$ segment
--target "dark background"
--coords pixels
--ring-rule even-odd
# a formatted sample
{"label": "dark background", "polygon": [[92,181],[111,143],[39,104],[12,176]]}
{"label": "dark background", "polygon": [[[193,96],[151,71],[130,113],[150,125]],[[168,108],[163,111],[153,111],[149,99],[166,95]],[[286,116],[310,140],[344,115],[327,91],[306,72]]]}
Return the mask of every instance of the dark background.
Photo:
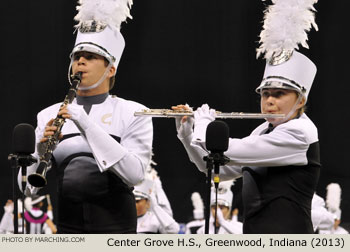
{"label": "dark background", "polygon": [[[118,69],[116,84],[112,93],[124,98],[137,101],[151,108],[168,108],[172,105],[188,103],[195,108],[206,102],[213,108],[226,112],[259,112],[259,97],[254,91],[261,80],[265,63],[262,59],[255,60],[263,16],[264,3],[259,0],[222,0],[218,1],[198,0],[135,0],[131,13],[134,18],[123,25],[121,30],[126,40],[126,47]],[[7,199],[12,198],[12,176],[7,157],[11,150],[12,131],[15,125],[26,122],[36,126],[36,115],[38,111],[54,103],[62,101],[68,89],[67,72],[69,61],[68,56],[74,44],[73,25],[76,1],[68,0],[42,1],[21,0],[17,1],[5,1],[0,11],[1,51],[0,83],[3,91],[1,101],[2,115],[1,131],[3,136],[0,152],[0,206],[4,205]],[[349,2],[345,0],[321,1],[315,5],[318,12],[315,18],[320,30],[309,32],[309,50],[301,49],[318,67],[318,72],[308,100],[307,114],[318,127],[321,147],[321,158],[323,166],[317,192],[321,196],[325,197],[326,187],[331,182],[339,183],[342,189],[342,222],[350,222],[350,171],[347,157],[349,149],[348,142],[350,135],[348,128],[349,116],[347,110],[349,98],[349,48],[347,39]],[[156,167],[172,206],[177,222],[187,222],[192,216],[191,192],[198,191],[204,196],[205,178],[188,159],[181,143],[177,140],[174,119],[155,118],[154,122],[154,160],[158,163]],[[230,124],[230,137],[244,137],[262,121],[256,120],[225,120]],[[50,193],[55,207],[55,174],[52,170],[48,175],[49,185],[42,193]],[[1,216],[4,210],[0,207]]]}

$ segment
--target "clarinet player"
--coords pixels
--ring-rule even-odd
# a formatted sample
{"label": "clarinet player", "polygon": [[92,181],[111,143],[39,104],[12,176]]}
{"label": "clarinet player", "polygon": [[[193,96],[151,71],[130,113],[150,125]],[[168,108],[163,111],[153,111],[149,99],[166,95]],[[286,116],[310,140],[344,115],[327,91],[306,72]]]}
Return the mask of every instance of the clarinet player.
{"label": "clarinet player", "polygon": [[[146,167],[150,160],[153,134],[152,122],[150,118],[137,118],[132,115],[135,111],[146,107],[136,102],[123,99],[109,94],[114,85],[117,67],[125,45],[123,37],[119,30],[121,21],[125,21],[129,14],[131,0],[121,5],[117,3],[108,13],[120,16],[117,23],[112,23],[116,20],[105,16],[100,17],[91,13],[105,6],[112,7],[111,5],[96,5],[95,1],[80,1],[79,13],[76,17],[78,30],[75,45],[70,56],[71,60],[69,75],[74,75],[78,72],[82,72],[82,79],[77,91],[77,95],[71,104],[65,105],[60,108],[60,104],[55,104],[38,113],[36,133],[37,143],[36,156],[42,156],[49,138],[56,132],[57,127],[52,124],[56,115],[67,119],[58,138],[59,142],[53,152],[53,162],[58,178],[58,217],[57,221],[58,233],[136,233],[136,227],[137,221],[134,196],[132,192],[133,186],[143,180]],[[29,184],[26,193],[36,193],[38,189]],[[28,168],[28,174],[35,172],[36,165]],[[95,17],[94,21],[88,18]]]}

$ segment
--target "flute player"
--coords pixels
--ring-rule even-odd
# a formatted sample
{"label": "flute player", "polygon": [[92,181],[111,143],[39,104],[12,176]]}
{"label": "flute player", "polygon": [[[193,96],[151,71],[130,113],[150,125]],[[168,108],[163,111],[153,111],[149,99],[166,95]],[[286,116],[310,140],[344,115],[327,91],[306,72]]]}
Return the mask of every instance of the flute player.
{"label": "flute player", "polygon": [[[77,92],[77,97],[72,103],[60,109],[60,103],[55,104],[39,112],[36,131],[37,143],[36,155],[40,157],[45,150],[48,137],[53,135],[57,128],[52,124],[57,114],[67,119],[62,129],[60,140],[53,153],[55,166],[58,177],[58,217],[57,221],[58,233],[136,233],[137,220],[134,196],[132,192],[132,187],[144,178],[146,167],[150,161],[153,132],[152,122],[150,118],[133,117],[134,111],[146,108],[139,103],[123,99],[109,94],[114,84],[117,69],[125,44],[120,28],[121,22],[130,17],[129,10],[133,1],[89,0],[80,1],[79,12],[76,17],[78,30],[75,45],[70,56],[71,60],[69,75],[82,72],[82,79]],[[34,165],[27,170],[29,174],[35,172],[36,166]],[[36,191],[33,185],[28,185],[32,191]],[[112,17],[104,14],[109,12]]]}
{"label": "flute player", "polygon": [[[254,130],[250,135],[242,139],[230,138],[228,150],[224,154],[230,159],[229,163],[220,169],[220,176],[222,180],[236,178],[242,176],[243,180],[242,194],[244,210],[243,233],[313,233],[313,228],[311,220],[311,202],[318,181],[320,170],[320,164],[318,134],[317,128],[304,112],[305,105],[316,73],[316,67],[310,59],[295,50],[300,42],[305,47],[307,38],[304,34],[313,26],[317,28],[314,22],[313,1],[306,2],[302,5],[298,5],[299,1],[275,1],[267,10],[265,16],[264,30],[260,35],[261,46],[258,50],[258,56],[265,53],[266,65],[263,80],[255,91],[260,94],[261,100],[260,104],[262,113],[285,114],[283,119],[268,119]],[[215,120],[216,112],[206,104],[194,111],[194,118],[175,119],[178,137],[183,144],[192,162],[194,162],[199,170],[206,173],[207,169],[203,157],[208,155],[205,145],[205,137],[207,125]],[[176,110],[189,109],[187,105],[179,105],[172,108]]]}

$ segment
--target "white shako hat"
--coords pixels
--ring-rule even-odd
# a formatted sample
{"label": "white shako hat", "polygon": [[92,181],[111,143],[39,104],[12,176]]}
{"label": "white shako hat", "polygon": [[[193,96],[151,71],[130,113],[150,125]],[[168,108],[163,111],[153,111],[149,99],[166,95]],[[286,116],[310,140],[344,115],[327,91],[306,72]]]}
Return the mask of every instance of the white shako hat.
{"label": "white shako hat", "polygon": [[203,201],[199,193],[198,192],[194,192],[193,194],[192,192],[191,198],[193,206],[193,215],[194,219],[199,220],[204,218],[204,206]]}
{"label": "white shako hat", "polygon": [[315,10],[313,6],[318,0],[272,0],[273,4],[268,6],[265,12],[263,29],[260,34],[260,46],[257,50],[257,58],[263,53],[266,60],[265,72],[262,81],[256,90],[259,94],[262,88],[282,88],[295,90],[307,99],[309,93],[317,70],[315,65],[309,58],[294,49],[299,49],[299,44],[308,49],[307,40],[307,32],[313,27],[318,30],[317,24],[315,22]]}
{"label": "white shako hat", "polygon": [[[228,181],[224,181],[219,183],[218,190],[217,199],[218,205],[223,205],[229,208],[230,210],[232,203],[233,197],[233,193],[231,189],[231,187],[233,184],[234,180],[230,180]],[[216,203],[216,194],[215,190],[216,190],[214,186],[212,186],[211,189],[211,206],[214,206]]]}
{"label": "white shako hat", "polygon": [[133,2],[132,0],[79,0],[80,6],[77,6],[78,13],[75,17],[75,20],[79,22],[76,26],[78,31],[74,47],[70,55],[71,59],[75,53],[81,51],[86,51],[98,54],[104,57],[117,69],[118,64],[125,46],[125,41],[120,31],[120,27],[122,22],[126,21],[127,17],[132,18],[130,14],[130,9]]}
{"label": "white shako hat", "polygon": [[154,183],[151,179],[145,178],[143,181],[138,184],[134,186],[133,194],[134,194],[136,200],[145,199],[149,199],[153,188],[153,183]]}

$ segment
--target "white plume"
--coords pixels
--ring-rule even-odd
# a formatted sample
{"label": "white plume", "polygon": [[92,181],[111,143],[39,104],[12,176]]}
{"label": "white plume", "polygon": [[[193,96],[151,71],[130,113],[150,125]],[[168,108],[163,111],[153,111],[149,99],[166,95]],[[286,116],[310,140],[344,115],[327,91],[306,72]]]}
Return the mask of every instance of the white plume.
{"label": "white plume", "polygon": [[272,0],[272,5],[268,6],[265,12],[263,29],[260,34],[260,46],[257,50],[257,59],[261,54],[265,54],[265,59],[270,59],[273,53],[279,54],[283,50],[290,50],[299,49],[299,44],[308,49],[307,39],[308,40],[307,32],[311,30],[312,26],[317,32],[318,28],[315,22],[315,15],[316,9],[312,6],[319,0]]}
{"label": "white plume", "polygon": [[75,27],[79,27],[83,22],[93,20],[97,21],[102,22],[108,25],[113,29],[120,30],[121,23],[125,21],[128,18],[132,18],[130,14],[130,9],[133,3],[133,0],[79,0],[79,6],[77,6],[78,13],[74,19],[79,22]]}
{"label": "white plume", "polygon": [[330,183],[327,187],[327,189],[326,202],[328,210],[332,212],[335,212],[340,209],[341,195],[341,189],[338,183]]}
{"label": "white plume", "polygon": [[204,205],[201,197],[199,193],[198,192],[194,192],[191,197],[192,203],[195,210],[202,210],[204,209]]}

